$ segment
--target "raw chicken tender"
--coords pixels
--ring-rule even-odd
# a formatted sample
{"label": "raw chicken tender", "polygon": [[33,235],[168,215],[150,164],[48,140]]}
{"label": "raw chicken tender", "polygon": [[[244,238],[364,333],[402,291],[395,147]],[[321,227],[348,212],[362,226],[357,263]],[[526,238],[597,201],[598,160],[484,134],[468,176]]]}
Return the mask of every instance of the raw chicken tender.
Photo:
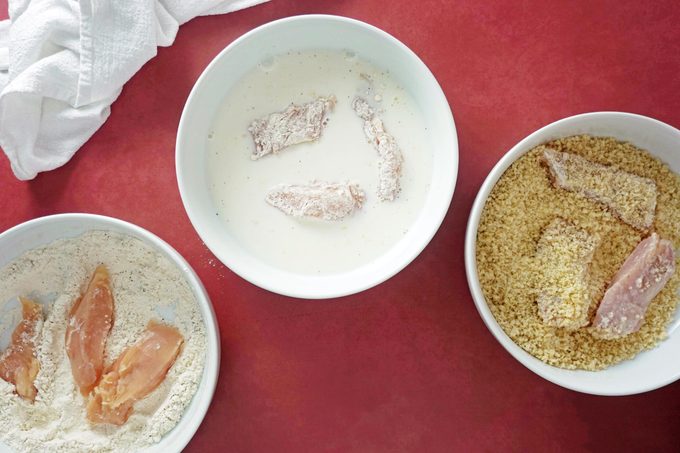
{"label": "raw chicken tender", "polygon": [[333,95],[326,97],[320,97],[313,101],[302,105],[291,104],[285,111],[272,113],[266,117],[252,121],[248,129],[252,136],[255,146],[255,150],[251,157],[254,161],[271,153],[276,153],[287,147],[301,143],[318,140],[327,122],[327,114],[335,107],[336,99]]}
{"label": "raw chicken tender", "polygon": [[588,277],[589,267],[599,240],[584,230],[559,217],[551,222],[544,230],[537,246],[536,262],[539,278],[537,303],[539,314],[546,325],[574,330],[588,324],[588,313],[591,301],[591,290]]}
{"label": "raw chicken tender", "polygon": [[675,257],[672,244],[669,240],[660,239],[654,232],[651,236],[640,242],[618,271],[606,292],[598,308],[591,333],[596,337],[608,339],[620,338],[639,330],[644,320],[645,313],[650,303],[663,288],[670,278],[675,270]]}
{"label": "raw chicken tender", "polygon": [[69,312],[65,340],[67,354],[71,364],[73,377],[82,395],[87,396],[98,382],[104,367],[104,357],[106,341],[114,320],[114,312],[113,299],[108,271],[104,265],[99,265],[96,269],[83,296],[77,300]]}
{"label": "raw chicken tender", "polygon": [[550,148],[545,148],[543,155],[543,164],[548,167],[554,186],[577,194],[604,205],[609,208],[614,215],[624,222],[641,231],[646,231],[652,226],[654,219],[657,197],[656,183],[651,179],[642,177],[608,166],[598,164],[576,155],[556,151]]}
{"label": "raw chicken tender", "polygon": [[22,305],[22,319],[13,332],[10,345],[0,357],[0,378],[15,385],[17,394],[27,400],[34,401],[37,394],[37,391],[33,384],[40,368],[35,352],[36,346],[36,339],[41,329],[43,319],[42,306],[29,299],[20,296],[20,301]]}
{"label": "raw chicken tender", "polygon": [[402,171],[402,167],[403,157],[394,137],[387,133],[380,118],[376,116],[374,111],[365,99],[358,97],[352,102],[352,107],[358,116],[364,120],[364,132],[368,140],[374,147],[377,151],[379,155],[378,168],[379,173],[378,194],[378,198],[382,201],[391,201],[397,198],[400,191],[400,178]]}
{"label": "raw chicken tender", "polygon": [[341,220],[361,208],[365,199],[364,193],[357,184],[345,183],[332,183],[314,181],[305,185],[281,184],[271,189],[265,198],[267,202],[285,213],[294,217],[311,217],[326,220]]}
{"label": "raw chicken tender", "polygon": [[132,413],[134,403],[144,398],[159,386],[174,363],[181,350],[184,340],[180,332],[174,327],[159,323],[154,321],[150,321],[140,340],[132,346],[123,351],[117,360],[109,367],[99,383],[94,389],[90,400],[87,406],[87,419],[94,423],[108,423],[116,425],[123,425]]}

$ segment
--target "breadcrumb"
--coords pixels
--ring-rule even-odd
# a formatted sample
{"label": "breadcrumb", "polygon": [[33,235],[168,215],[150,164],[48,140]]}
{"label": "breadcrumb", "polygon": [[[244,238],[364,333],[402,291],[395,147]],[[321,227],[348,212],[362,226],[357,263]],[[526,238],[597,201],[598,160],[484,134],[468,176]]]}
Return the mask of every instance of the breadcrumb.
{"label": "breadcrumb", "polygon": [[[545,325],[538,313],[537,296],[536,248],[544,228],[556,217],[564,217],[602,240],[595,252],[589,269],[594,301],[600,301],[608,284],[643,237],[643,232],[623,222],[609,210],[573,192],[555,189],[540,162],[545,146],[538,146],[519,159],[502,176],[493,189],[483,210],[477,235],[477,261],[480,283],[488,305],[500,325],[515,343],[539,359],[551,365],[569,369],[599,370],[633,357],[644,350],[653,348],[667,336],[666,329],[678,304],[680,284],[680,272],[676,272],[663,289],[651,302],[640,330],[621,339],[611,340],[594,338],[586,327],[574,331]],[[544,145],[561,152],[575,154],[602,165],[608,165],[655,181],[657,191],[657,204],[652,230],[671,241],[677,250],[680,242],[680,176],[674,173],[661,161],[633,145],[610,138],[582,135],[555,140]],[[597,304],[591,304],[588,317],[593,318]]]}

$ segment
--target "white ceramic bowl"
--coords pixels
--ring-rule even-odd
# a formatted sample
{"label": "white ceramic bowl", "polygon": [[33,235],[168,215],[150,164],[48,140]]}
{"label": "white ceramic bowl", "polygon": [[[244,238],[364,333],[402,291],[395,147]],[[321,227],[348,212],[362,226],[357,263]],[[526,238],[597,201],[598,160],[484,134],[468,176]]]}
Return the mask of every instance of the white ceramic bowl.
{"label": "white ceramic bowl", "polygon": [[[456,181],[458,162],[458,147],[454,121],[444,94],[430,71],[414,53],[392,36],[368,24],[343,17],[319,15],[310,15],[287,18],[266,24],[244,35],[225,48],[209,65],[197,81],[187,100],[179,126],[176,147],[176,168],[179,188],[185,208],[194,227],[209,249],[228,267],[243,278],[265,289],[289,296],[305,298],[329,298],[355,293],[376,285],[396,274],[414,259],[430,241],[440,225],[449,207]],[[385,254],[373,262],[348,272],[319,276],[292,273],[272,266],[254,256],[231,237],[218,218],[208,186],[206,170],[206,138],[216,112],[231,86],[265,57],[294,50],[319,48],[355,51],[358,55],[378,66],[389,70],[392,76],[413,96],[423,113],[430,133],[434,160],[431,186],[422,210],[407,234]]]}
{"label": "white ceramic bowl", "polygon": [[668,384],[680,378],[680,363],[677,359],[677,354],[680,349],[680,321],[677,310],[675,319],[669,328],[669,338],[652,350],[643,352],[632,359],[598,372],[567,370],[548,365],[524,351],[509,338],[495,320],[483,296],[478,277],[476,259],[476,248],[477,232],[481,214],[489,194],[498,180],[510,165],[535,146],[557,138],[580,134],[588,134],[598,136],[611,136],[631,143],[648,151],[668,164],[673,171],[680,172],[680,131],[666,124],[650,118],[634,114],[615,112],[597,112],[573,116],[550,124],[533,133],[514,146],[493,168],[480,189],[473,206],[467,228],[465,247],[465,263],[468,281],[475,304],[487,327],[508,352],[533,372],[558,385],[581,392],[600,395],[628,395],[652,390]]}
{"label": "white ceramic bowl", "polygon": [[[89,214],[60,214],[35,219],[16,226],[0,234],[0,268],[26,251],[42,246],[63,238],[75,237],[92,230],[102,230],[125,234],[138,238],[166,257],[180,269],[197,301],[206,327],[207,345],[204,369],[197,391],[178,424],[158,443],[143,451],[151,453],[181,452],[197,430],[205,415],[213,396],[219,371],[220,353],[219,331],[212,306],[204,287],[191,267],[171,246],[147,230],[127,222],[113,218]],[[12,452],[10,448],[0,441],[0,452]]]}

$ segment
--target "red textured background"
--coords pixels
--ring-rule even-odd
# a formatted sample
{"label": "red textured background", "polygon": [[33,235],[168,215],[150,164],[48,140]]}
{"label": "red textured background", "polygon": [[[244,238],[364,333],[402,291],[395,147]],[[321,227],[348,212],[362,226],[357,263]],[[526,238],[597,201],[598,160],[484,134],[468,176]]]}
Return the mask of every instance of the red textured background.
{"label": "red textured background", "polygon": [[[114,106],[109,120],[66,166],[25,183],[14,179],[5,158],[0,158],[0,231],[40,215],[77,211],[103,214],[131,221],[156,233],[183,254],[206,284],[219,319],[223,352],[220,379],[212,407],[187,451],[428,451],[680,451],[680,382],[647,394],[614,398],[589,396],[562,389],[534,375],[505,352],[483,325],[468,293],[463,264],[464,229],[474,196],[489,170],[505,151],[532,131],[559,118],[588,111],[616,110],[640,113],[680,127],[680,3],[676,1],[516,1],[380,0],[278,1],[229,15],[196,19],[181,28],[174,46],[165,48],[133,77]],[[460,175],[451,208],[438,234],[418,259],[393,279],[363,294],[331,301],[307,301],[285,298],[252,286],[218,263],[195,234],[181,204],[174,173],[175,134],[183,104],[199,73],[221,49],[246,31],[271,20],[302,13],[335,13],[365,20],[396,36],[418,53],[439,80],[451,104],[460,140]]]}

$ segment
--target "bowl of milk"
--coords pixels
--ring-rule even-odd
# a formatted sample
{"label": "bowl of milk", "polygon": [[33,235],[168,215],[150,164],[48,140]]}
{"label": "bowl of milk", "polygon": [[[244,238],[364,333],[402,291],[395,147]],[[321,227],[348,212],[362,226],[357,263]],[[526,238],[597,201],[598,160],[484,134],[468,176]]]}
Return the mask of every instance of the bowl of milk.
{"label": "bowl of milk", "polygon": [[[410,49],[388,33],[360,21],[337,16],[307,15],[277,20],[254,29],[229,45],[207,66],[190,93],[181,117],[176,144],[176,171],[182,200],[191,222],[208,248],[231,270],[257,286],[287,296],[314,299],[337,297],[359,292],[383,282],[403,269],[424,249],[439,228],[452,200],[458,169],[458,146],[455,125],[448,102],[432,73]],[[338,221],[288,215],[264,201],[270,189],[281,184],[307,184],[313,181],[354,184],[366,194],[359,210]],[[334,100],[333,110],[327,113],[320,136],[253,160],[256,145],[249,129],[254,120],[326,97]],[[402,154],[399,194],[393,201],[378,197],[380,166],[378,146],[368,140],[363,121],[351,107],[357,96],[367,100]]]}

